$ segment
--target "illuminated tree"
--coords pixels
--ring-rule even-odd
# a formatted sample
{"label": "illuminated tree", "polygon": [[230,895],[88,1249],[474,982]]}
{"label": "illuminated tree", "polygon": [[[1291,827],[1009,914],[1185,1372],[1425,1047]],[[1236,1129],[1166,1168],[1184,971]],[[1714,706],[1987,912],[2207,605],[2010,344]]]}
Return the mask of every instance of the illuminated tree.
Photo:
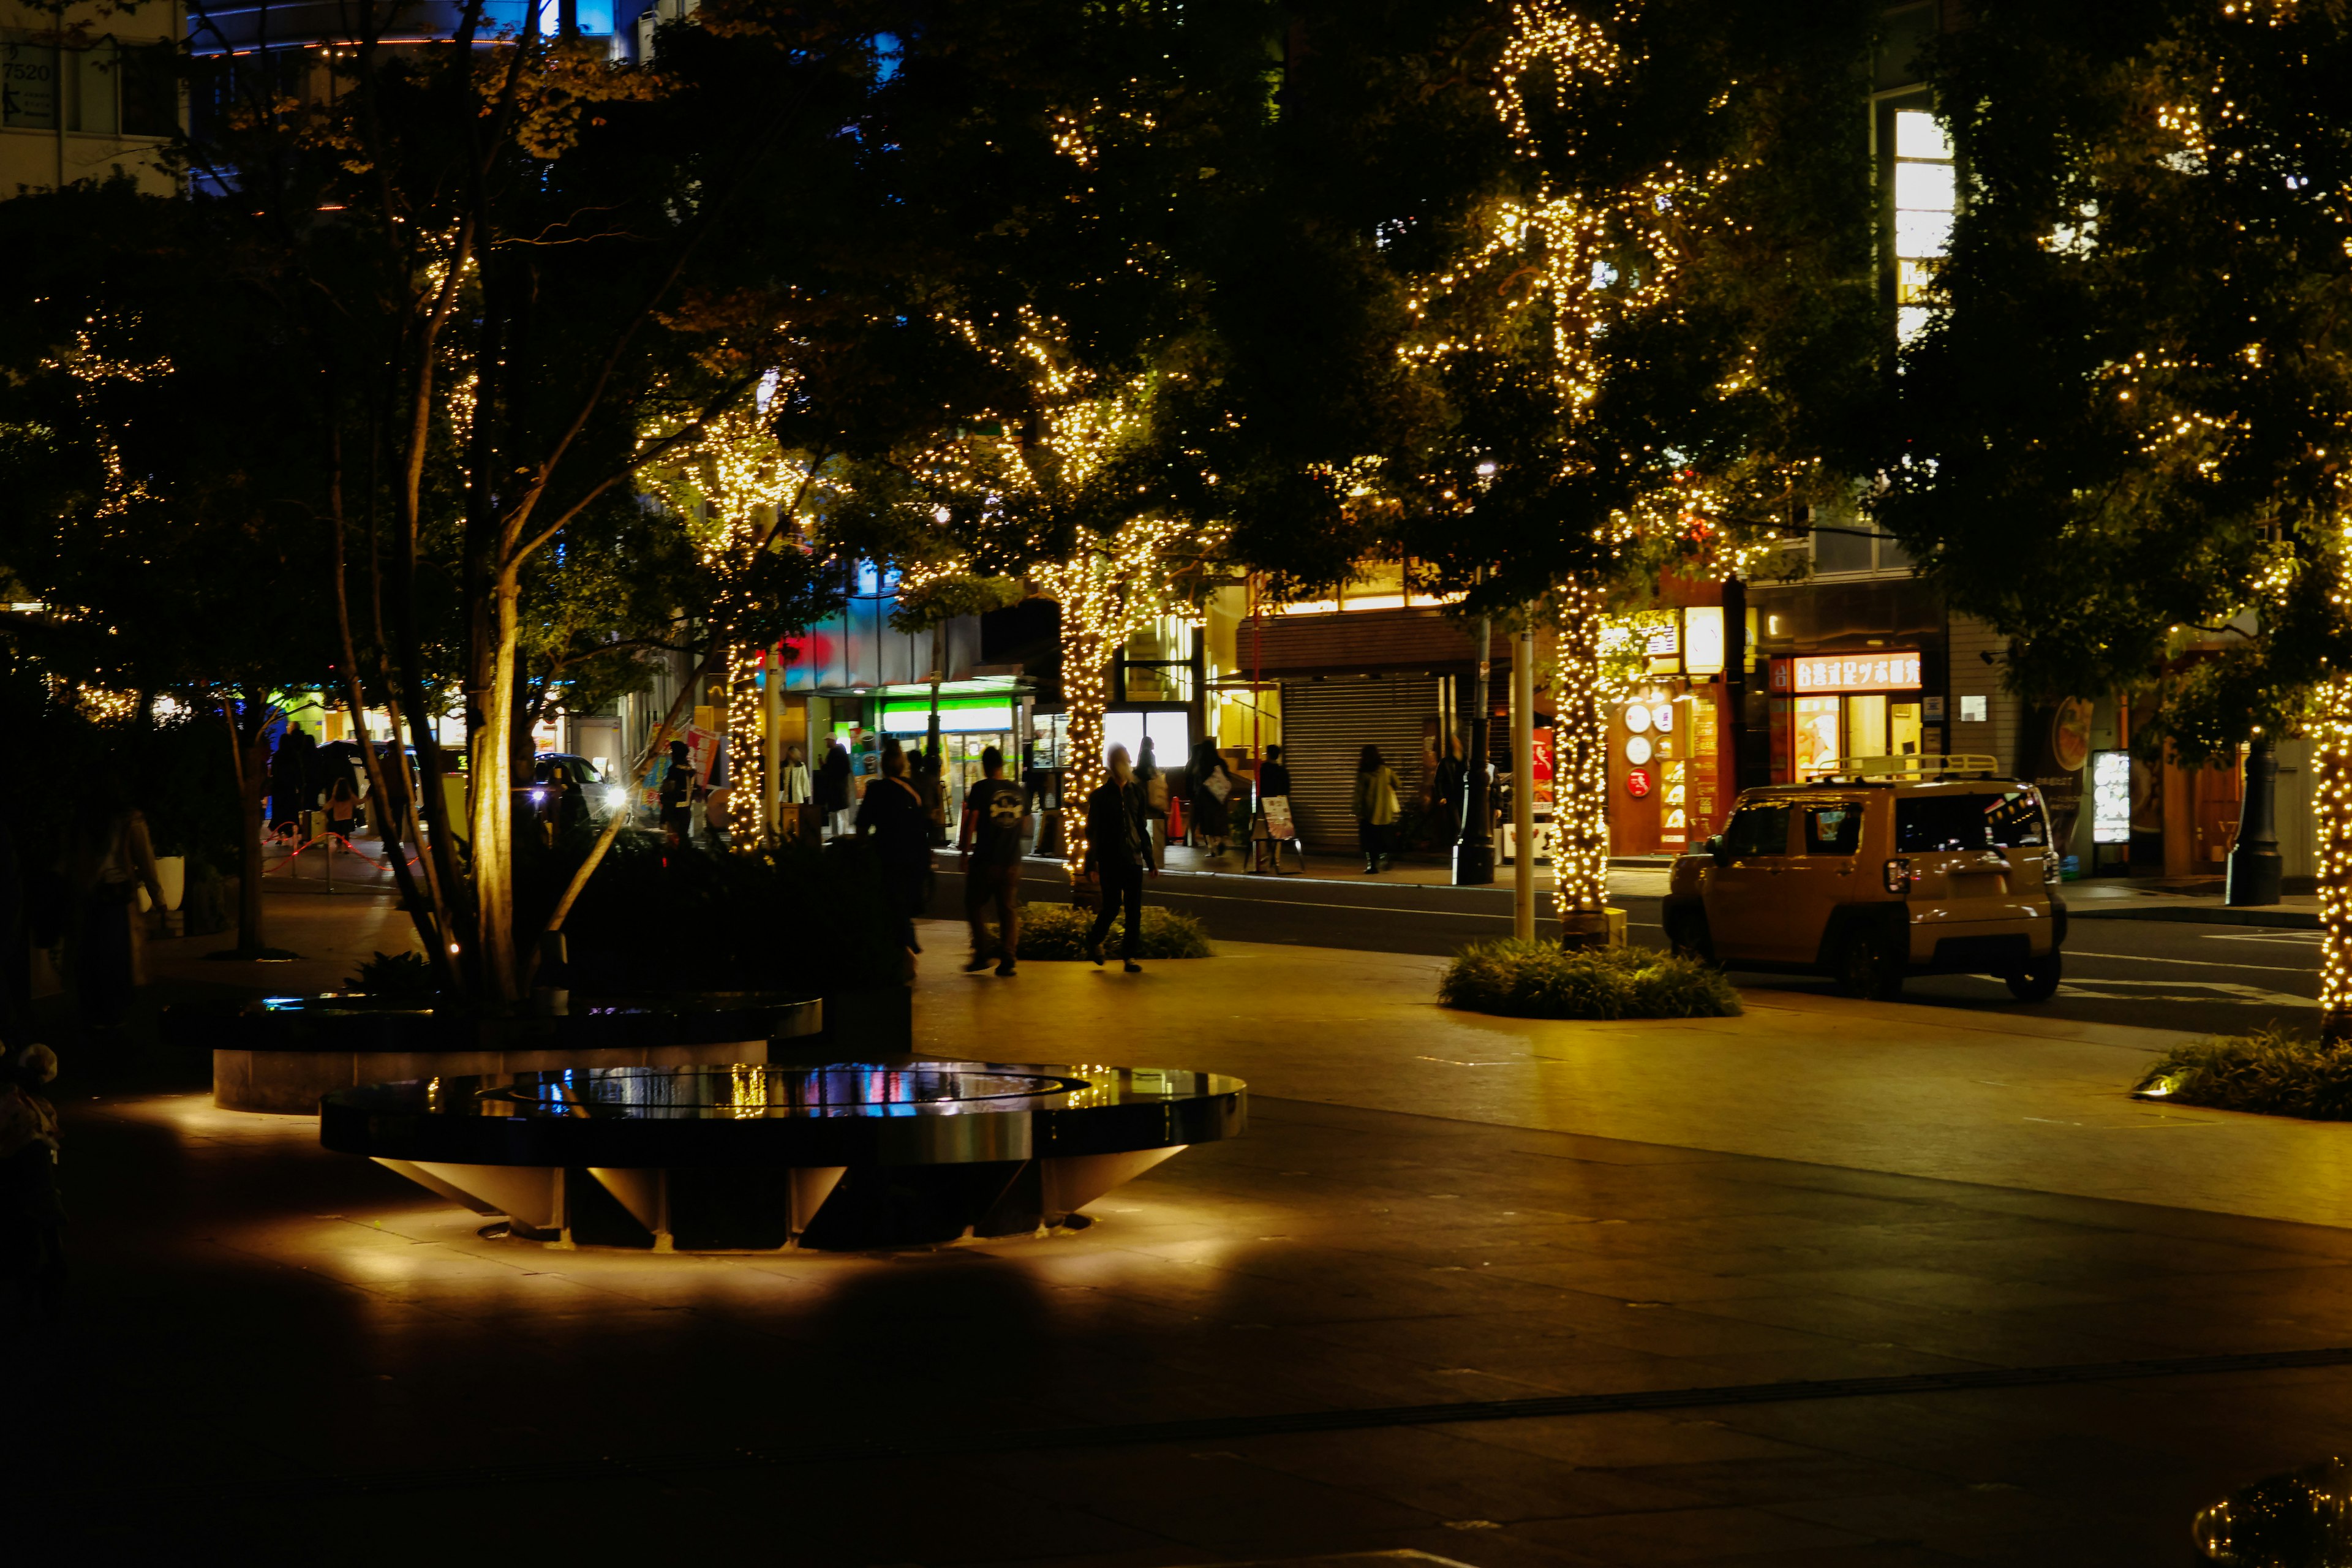
{"label": "illuminated tree", "polygon": [[1905,360],[1902,448],[1880,514],[1961,605],[2013,638],[2009,676],[2025,692],[2153,691],[2158,721],[2134,731],[2147,755],[2233,761],[2238,745],[2300,726],[2313,742],[2323,944],[2323,1030],[2332,1042],[2352,1043],[2352,528],[2347,530],[2346,452],[2352,444],[2352,329],[2345,311],[2352,142],[2346,138],[2342,85],[2352,69],[2352,22],[2340,6],[2281,0],[2184,0],[2093,13],[1993,0],[1934,55],[1934,78],[1964,174],[1951,253],[1935,283],[1940,308]]}

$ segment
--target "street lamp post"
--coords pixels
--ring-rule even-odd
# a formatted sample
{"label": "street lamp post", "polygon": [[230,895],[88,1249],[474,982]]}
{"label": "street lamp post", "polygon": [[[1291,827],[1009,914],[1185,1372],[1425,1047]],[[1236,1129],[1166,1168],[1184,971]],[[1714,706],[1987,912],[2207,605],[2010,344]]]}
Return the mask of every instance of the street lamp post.
{"label": "street lamp post", "polygon": [[1532,940],[1535,934],[1534,866],[1535,862],[1533,733],[1535,636],[1531,624],[1522,628],[1514,655],[1512,719],[1514,771],[1513,805],[1514,845],[1514,935],[1521,940]]}
{"label": "street lamp post", "polygon": [[1453,882],[1458,886],[1487,886],[1495,880],[1487,778],[1487,736],[1490,705],[1489,681],[1490,676],[1491,619],[1482,616],[1477,622],[1476,676],[1464,797],[1462,831],[1454,850]]}
{"label": "street lamp post", "polygon": [[2277,769],[2273,737],[2260,733],[2252,738],[2244,764],[2244,793],[2239,833],[2226,864],[2225,903],[2231,906],[2263,906],[2278,904],[2282,895],[2282,860],[2275,831],[2275,790]]}

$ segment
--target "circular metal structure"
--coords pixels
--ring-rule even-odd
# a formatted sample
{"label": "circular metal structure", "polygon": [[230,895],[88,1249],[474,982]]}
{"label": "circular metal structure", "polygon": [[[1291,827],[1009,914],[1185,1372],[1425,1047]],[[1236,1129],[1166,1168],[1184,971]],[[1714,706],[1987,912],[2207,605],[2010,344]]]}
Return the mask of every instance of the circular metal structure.
{"label": "circular metal structure", "polygon": [[[817,998],[767,993],[701,993],[654,997],[572,997],[562,1014],[498,1008],[467,999],[346,992],[269,997],[246,1002],[176,1004],[164,1011],[163,1032],[167,1043],[212,1052],[215,1104],[224,1110],[316,1115],[322,1094],[383,1081],[571,1068],[664,1067],[766,1061],[775,1042],[813,1040],[826,1026],[826,1005]],[[875,1047],[863,1041],[834,1046],[848,1053]]]}
{"label": "circular metal structure", "polygon": [[584,1068],[427,1079],[335,1090],[321,1102],[321,1142],[329,1149],[367,1156],[481,1214],[508,1215],[516,1233],[533,1239],[675,1250],[764,1250],[793,1247],[857,1248],[1016,1234],[1065,1224],[1085,1205],[1192,1144],[1237,1136],[1246,1126],[1246,1088],[1239,1079],[1189,1070],[1005,1064],[898,1058],[796,1067],[759,1062],[627,1068]]}

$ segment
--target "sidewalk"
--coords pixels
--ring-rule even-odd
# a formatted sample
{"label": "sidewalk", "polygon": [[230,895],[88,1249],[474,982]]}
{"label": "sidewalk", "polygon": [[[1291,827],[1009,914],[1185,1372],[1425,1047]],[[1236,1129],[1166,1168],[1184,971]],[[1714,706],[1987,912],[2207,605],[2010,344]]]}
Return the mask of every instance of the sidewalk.
{"label": "sidewalk", "polygon": [[[19,1358],[43,1440],[20,1458],[27,1530],[73,1532],[61,1561],[116,1561],[153,1546],[271,1561],[345,1539],[364,1562],[446,1557],[455,1518],[473,1555],[611,1561],[763,1551],[815,1568],[1174,1568],[1377,1553],[1428,1568],[1930,1568],[1955,1563],[2131,1568],[2182,1559],[2189,1517],[2238,1485],[2339,1449],[2352,1345],[2352,1130],[2133,1103],[2121,1089],[2161,1035],[1764,993],[1740,1019],[1581,1026],[1449,1014],[1429,1000],[1440,960],[1238,943],[1138,975],[1033,961],[1012,979],[955,973],[956,926],[929,921],[916,1026],[942,1054],[1212,1068],[1250,1080],[1249,1135],[1185,1152],[1092,1207],[1087,1229],[882,1255],[668,1256],[518,1245],[366,1161],[323,1152],[310,1119],[217,1112],[194,1086],[63,1093],[75,1259],[70,1320]],[[283,892],[273,940],[310,954],[349,949],[383,907]]]}
{"label": "sidewalk", "polygon": [[1215,1065],[1274,1097],[1868,1171],[2352,1228],[2352,1125],[2288,1121],[2137,1102],[2126,1091],[2144,1062],[2182,1037],[2170,1032],[1758,989],[1744,992],[1745,1016],[1723,1019],[1588,1023],[1501,1018],[1440,1008],[1433,1000],[1444,958],[1219,941],[1213,960],[1150,963],[1140,977],[1064,963],[1024,964],[1017,984],[956,973],[964,932],[950,922],[927,922],[917,1019],[918,1046],[940,1053],[1110,1061],[1113,1065]]}

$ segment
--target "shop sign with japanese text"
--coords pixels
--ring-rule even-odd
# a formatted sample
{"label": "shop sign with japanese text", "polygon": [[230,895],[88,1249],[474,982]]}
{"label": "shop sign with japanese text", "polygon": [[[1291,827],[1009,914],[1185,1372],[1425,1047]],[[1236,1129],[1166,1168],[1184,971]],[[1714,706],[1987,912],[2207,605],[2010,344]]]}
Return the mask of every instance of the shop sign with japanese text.
{"label": "shop sign with japanese text", "polygon": [[1893,649],[1854,655],[1799,656],[1791,660],[1794,690],[1800,694],[1837,692],[1916,689],[1921,684],[1921,656],[1917,650]]}

